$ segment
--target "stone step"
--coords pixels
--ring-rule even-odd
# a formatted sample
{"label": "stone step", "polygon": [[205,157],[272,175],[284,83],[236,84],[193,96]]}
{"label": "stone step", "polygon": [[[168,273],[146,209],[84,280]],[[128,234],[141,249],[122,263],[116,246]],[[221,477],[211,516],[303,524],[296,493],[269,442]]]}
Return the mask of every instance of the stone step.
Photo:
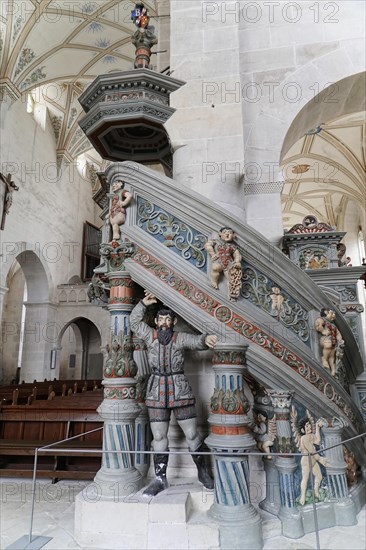
{"label": "stone step", "polygon": [[143,489],[134,495],[109,501],[98,499],[95,493],[85,490],[78,494],[75,500],[75,538],[80,545],[94,548],[163,550],[197,550],[201,548],[218,549],[219,534],[218,526],[206,516],[213,501],[213,492],[206,489],[194,479],[175,479],[167,490],[153,498],[144,496]]}

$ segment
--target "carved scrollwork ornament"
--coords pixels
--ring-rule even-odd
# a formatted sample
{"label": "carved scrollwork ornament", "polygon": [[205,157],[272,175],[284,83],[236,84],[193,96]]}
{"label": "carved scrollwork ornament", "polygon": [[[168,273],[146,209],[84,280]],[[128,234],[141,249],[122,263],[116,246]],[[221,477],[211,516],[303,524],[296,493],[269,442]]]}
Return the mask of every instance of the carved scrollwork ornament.
{"label": "carved scrollwork ornament", "polygon": [[104,259],[107,265],[109,271],[121,271],[125,270],[124,265],[125,259],[129,258],[134,254],[135,250],[133,243],[129,243],[125,242],[119,243],[115,241],[111,244],[107,243],[103,243],[100,247],[100,254]]}
{"label": "carved scrollwork ornament", "polygon": [[363,313],[364,309],[364,307],[360,304],[341,304],[339,307],[341,313],[345,314],[348,312],[352,312]]}
{"label": "carved scrollwork ornament", "polygon": [[109,297],[109,285],[101,280],[97,275],[93,275],[92,280],[88,286],[87,294],[90,302],[100,304],[100,303],[107,304]]}
{"label": "carved scrollwork ornament", "polygon": [[207,255],[205,249],[205,245],[207,237],[184,222],[167,212],[160,207],[138,196],[137,200],[138,216],[137,224],[145,231],[161,242],[166,246],[199,269],[204,269],[206,265]]}

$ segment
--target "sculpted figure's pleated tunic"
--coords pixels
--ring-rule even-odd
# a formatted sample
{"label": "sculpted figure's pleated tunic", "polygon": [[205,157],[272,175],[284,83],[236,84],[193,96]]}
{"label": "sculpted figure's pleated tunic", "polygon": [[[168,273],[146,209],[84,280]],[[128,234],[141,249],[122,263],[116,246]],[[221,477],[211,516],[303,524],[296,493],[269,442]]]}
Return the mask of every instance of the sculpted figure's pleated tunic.
{"label": "sculpted figure's pleated tunic", "polygon": [[142,321],[146,308],[141,301],[131,313],[130,320],[131,329],[137,337],[145,341],[147,346],[148,358],[151,374],[147,385],[146,406],[154,408],[175,408],[195,404],[195,399],[191,387],[184,373],[184,349],[201,350],[207,349],[205,342],[206,334],[196,336],[191,334],[179,332],[174,334],[172,339],[168,345],[161,345],[157,338],[157,332]]}

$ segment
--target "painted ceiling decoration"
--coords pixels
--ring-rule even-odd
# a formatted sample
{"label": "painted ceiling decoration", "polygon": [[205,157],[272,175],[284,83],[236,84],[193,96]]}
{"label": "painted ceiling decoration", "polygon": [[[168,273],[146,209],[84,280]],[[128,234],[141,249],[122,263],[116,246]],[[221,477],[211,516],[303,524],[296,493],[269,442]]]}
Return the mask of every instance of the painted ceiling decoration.
{"label": "painted ceiling decoration", "polygon": [[[124,0],[8,0],[2,4],[0,12],[0,82],[10,82],[19,95],[31,94],[35,102],[46,106],[54,130],[57,147],[57,155],[59,160],[71,161],[87,151],[92,154],[91,145],[78,125],[78,120],[84,114],[77,98],[82,92],[98,75],[132,69],[136,50],[131,42],[131,36],[137,31],[130,14],[136,3]],[[156,14],[154,0],[145,2],[153,24]],[[94,154],[94,160],[100,167],[102,162],[98,154]]]}
{"label": "painted ceiling decoration", "polygon": [[330,122],[319,122],[318,126],[310,129],[292,145],[283,158],[281,166],[285,181],[282,195],[284,223],[286,230],[300,222],[307,214],[313,214],[321,221],[342,230],[342,216],[349,201],[353,201],[359,206],[361,218],[366,215],[366,155],[365,151],[366,141],[366,112],[359,112],[338,117]]}

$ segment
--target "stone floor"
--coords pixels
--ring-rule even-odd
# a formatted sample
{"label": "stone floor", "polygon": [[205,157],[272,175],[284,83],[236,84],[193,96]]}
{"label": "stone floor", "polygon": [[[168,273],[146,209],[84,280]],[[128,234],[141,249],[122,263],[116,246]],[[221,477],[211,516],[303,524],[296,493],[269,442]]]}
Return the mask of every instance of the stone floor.
{"label": "stone floor", "polygon": [[[49,550],[81,549],[73,537],[74,527],[74,501],[76,494],[83,490],[87,498],[87,482],[63,481],[53,485],[46,481],[37,481],[36,488],[34,514],[33,535],[43,535],[53,538],[42,548]],[[31,481],[27,479],[0,479],[0,549],[4,550],[22,536],[29,534],[31,507]],[[351,527],[337,527],[320,531],[320,549],[325,550],[366,550],[366,506],[358,516],[358,525]],[[263,519],[264,550],[293,550],[316,549],[316,540],[315,533],[311,533],[300,539],[292,540],[281,536],[281,526],[279,520],[261,511]],[[202,543],[202,550],[215,550],[218,548]],[[166,548],[160,542],[156,549],[163,550]],[[170,550],[174,547],[169,545]]]}

